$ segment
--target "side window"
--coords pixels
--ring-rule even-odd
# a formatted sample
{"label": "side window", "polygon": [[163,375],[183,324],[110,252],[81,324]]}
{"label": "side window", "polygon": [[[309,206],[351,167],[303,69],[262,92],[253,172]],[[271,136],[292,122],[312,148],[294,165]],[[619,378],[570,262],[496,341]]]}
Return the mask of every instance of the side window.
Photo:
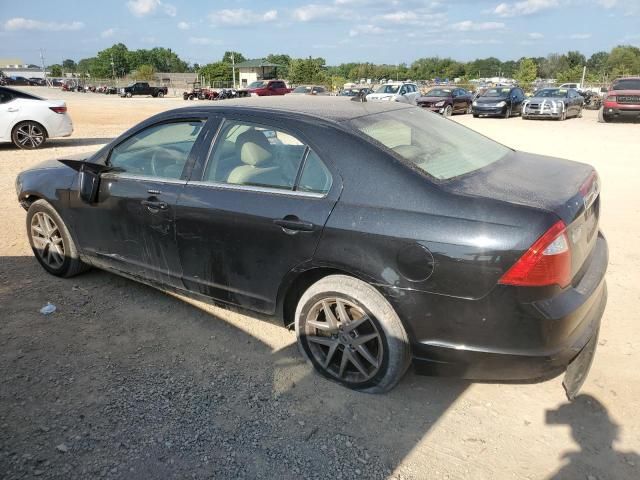
{"label": "side window", "polygon": [[129,174],[174,179],[180,178],[190,152],[202,129],[205,121],[181,121],[156,125],[139,132],[118,145],[112,150],[109,160],[110,165],[120,168]]}
{"label": "side window", "polygon": [[403,85],[399,91],[399,95],[403,95],[407,93],[407,87]]}
{"label": "side window", "polygon": [[316,154],[310,149],[300,178],[298,187],[298,191],[320,193],[325,194],[330,190],[332,183],[332,178],[328,169]]}
{"label": "side window", "polygon": [[203,180],[212,182],[266,187],[292,190],[307,147],[295,137],[283,131],[260,125],[230,121],[225,123],[216,145],[208,161]]}
{"label": "side window", "polygon": [[0,104],[2,104],[10,102],[13,98],[13,97],[9,91],[2,89],[0,89]]}

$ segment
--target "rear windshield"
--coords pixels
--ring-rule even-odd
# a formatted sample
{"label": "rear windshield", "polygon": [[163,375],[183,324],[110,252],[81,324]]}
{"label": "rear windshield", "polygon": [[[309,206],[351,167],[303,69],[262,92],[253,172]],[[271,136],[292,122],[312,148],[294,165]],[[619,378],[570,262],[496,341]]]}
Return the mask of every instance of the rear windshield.
{"label": "rear windshield", "polygon": [[360,117],[350,121],[351,125],[376,142],[391,150],[435,179],[445,180],[472,172],[491,164],[505,157],[512,150],[454,122],[416,108],[398,110]]}
{"label": "rear windshield", "polygon": [[640,79],[622,79],[615,82],[612,87],[613,90],[640,90]]}

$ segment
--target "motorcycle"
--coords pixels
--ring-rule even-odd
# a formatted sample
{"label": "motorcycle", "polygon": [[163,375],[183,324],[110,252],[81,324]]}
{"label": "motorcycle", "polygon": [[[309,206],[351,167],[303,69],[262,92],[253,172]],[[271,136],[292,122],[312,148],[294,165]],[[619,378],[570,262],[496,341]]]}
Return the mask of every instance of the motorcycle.
{"label": "motorcycle", "polygon": [[596,93],[592,91],[586,91],[584,92],[578,92],[583,96],[584,100],[583,108],[590,110],[599,110],[602,105],[602,97]]}
{"label": "motorcycle", "polygon": [[238,98],[238,94],[237,90],[233,89],[227,89],[223,88],[219,93],[216,99],[219,100],[229,99],[234,98]]}

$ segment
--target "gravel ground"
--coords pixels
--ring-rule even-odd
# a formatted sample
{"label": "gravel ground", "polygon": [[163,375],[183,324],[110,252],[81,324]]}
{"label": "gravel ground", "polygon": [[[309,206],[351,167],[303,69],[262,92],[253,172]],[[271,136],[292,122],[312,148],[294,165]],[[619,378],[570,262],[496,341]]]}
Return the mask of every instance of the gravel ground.
{"label": "gravel ground", "polygon": [[[156,112],[184,105],[182,99],[132,99],[35,89],[48,98],[66,98],[76,129],[72,138],[52,141],[46,149],[29,153],[0,144],[0,202],[4,227],[0,231],[0,478],[124,478],[431,479],[640,479],[639,358],[640,257],[634,247],[640,239],[637,217],[640,209],[639,173],[640,124],[598,124],[595,112],[585,112],[585,118],[563,122],[479,119],[460,115],[454,119],[516,148],[586,161],[597,166],[604,183],[602,224],[610,244],[609,297],[597,356],[582,395],[571,405],[564,398],[559,378],[535,385],[486,384],[408,375],[391,394],[373,396],[350,392],[315,375],[296,352],[294,335],[273,319],[226,310],[165,293],[98,270],[66,281],[46,274],[32,257],[24,230],[25,212],[17,205],[13,183],[16,173],[46,158],[95,149],[136,122]],[[38,310],[49,301],[57,306],[56,312],[45,317]]]}

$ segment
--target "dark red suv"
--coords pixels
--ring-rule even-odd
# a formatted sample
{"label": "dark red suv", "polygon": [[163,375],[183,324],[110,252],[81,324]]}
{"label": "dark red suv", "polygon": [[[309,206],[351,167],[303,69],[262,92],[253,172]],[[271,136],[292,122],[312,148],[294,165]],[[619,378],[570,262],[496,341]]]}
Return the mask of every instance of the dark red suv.
{"label": "dark red suv", "polygon": [[612,84],[608,92],[603,105],[603,118],[606,123],[618,118],[624,118],[640,120],[640,77],[627,77],[615,80]]}

